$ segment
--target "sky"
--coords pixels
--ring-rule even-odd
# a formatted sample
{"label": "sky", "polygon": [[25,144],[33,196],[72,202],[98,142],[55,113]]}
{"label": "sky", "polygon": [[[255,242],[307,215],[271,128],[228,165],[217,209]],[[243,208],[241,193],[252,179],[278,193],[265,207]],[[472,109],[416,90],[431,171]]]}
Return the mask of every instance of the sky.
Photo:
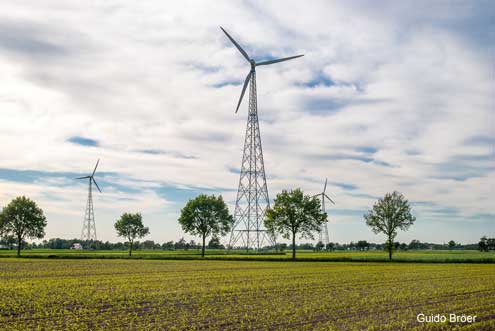
{"label": "sky", "polygon": [[113,225],[122,212],[140,212],[151,233],[145,238],[160,242],[195,238],[183,233],[177,221],[183,204],[201,193],[222,195],[233,213],[247,116],[247,97],[238,113],[234,112],[249,65],[218,28],[222,25],[256,61],[303,54],[302,58],[257,69],[258,110],[268,189],[271,200],[284,189],[300,188],[308,194],[319,193],[328,177],[327,193],[337,202],[328,209],[330,241],[342,243],[361,240],[384,243],[385,237],[375,234],[366,226],[362,215],[385,193],[398,190],[410,201],[416,221],[409,231],[398,233],[397,241],[457,242],[476,243],[482,235],[495,235],[495,3],[491,1],[313,1],[309,3],[300,1],[18,1],[0,1],[0,207],[22,194],[33,199],[44,211],[48,221],[45,238],[80,238],[87,196],[87,182],[73,178],[90,174],[98,158],[100,162],[95,178],[104,193],[93,192],[98,240],[118,241]]}

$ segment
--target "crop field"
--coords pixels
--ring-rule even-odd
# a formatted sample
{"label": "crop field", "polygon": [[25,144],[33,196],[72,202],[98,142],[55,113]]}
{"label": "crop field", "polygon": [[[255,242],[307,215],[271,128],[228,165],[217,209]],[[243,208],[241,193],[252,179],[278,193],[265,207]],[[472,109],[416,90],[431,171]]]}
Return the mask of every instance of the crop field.
{"label": "crop field", "polygon": [[[495,268],[493,264],[458,264],[323,262],[212,261],[192,261],[103,259],[0,259],[0,329],[5,330],[411,330],[495,330]],[[432,323],[420,324],[415,318],[419,314],[469,314],[477,316],[475,323]]]}
{"label": "crop field", "polygon": [[[393,261],[400,262],[456,262],[495,263],[495,251],[487,252],[482,252],[471,250],[412,250],[410,251],[399,251],[394,253]],[[355,261],[388,262],[388,253],[384,251],[337,251],[329,252],[297,251],[297,259],[304,261]],[[35,249],[22,251],[22,256],[34,258],[106,258],[110,259],[121,258],[128,258],[128,252],[117,250],[98,250],[94,251],[86,250],[81,251],[77,250],[51,249]],[[222,260],[289,260],[291,257],[291,252],[287,251],[277,253],[271,252],[255,254],[251,251],[248,255],[245,251],[207,250],[205,259]],[[140,259],[201,259],[200,250],[178,250],[174,251],[158,250],[137,250],[133,252],[133,258]],[[16,257],[16,251],[14,250],[0,250],[0,257]]]}

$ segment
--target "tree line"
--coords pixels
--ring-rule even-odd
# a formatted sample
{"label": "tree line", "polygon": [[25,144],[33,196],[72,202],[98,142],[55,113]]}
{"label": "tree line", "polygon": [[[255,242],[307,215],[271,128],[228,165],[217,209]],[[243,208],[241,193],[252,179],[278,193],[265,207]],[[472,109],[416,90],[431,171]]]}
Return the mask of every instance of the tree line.
{"label": "tree line", "polygon": [[[90,241],[82,241],[76,238],[72,239],[53,238],[48,240],[44,240],[38,243],[22,241],[22,249],[71,249],[75,243],[81,244],[85,249],[94,250],[125,250],[129,248],[128,242]],[[467,244],[461,244],[457,243],[452,247],[451,242],[439,244],[439,243],[420,242],[419,240],[413,240],[409,243],[402,242],[394,242],[394,250],[402,251],[417,250],[446,250],[450,249],[490,251],[495,249],[495,238],[482,237],[479,243]],[[314,243],[309,242],[296,244],[296,250],[329,251],[355,251],[386,250],[386,243],[374,243],[363,240],[347,243],[329,243],[326,247],[322,242]],[[201,243],[194,240],[186,241],[183,237],[176,241],[167,241],[162,243],[151,240],[137,241],[133,242],[133,249],[140,250],[200,250],[202,247]],[[0,247],[7,249],[17,249],[16,239],[11,236],[0,238]],[[206,249],[218,249],[222,250],[227,248],[221,242],[219,237],[212,237],[206,245]],[[283,251],[292,249],[292,244],[282,243],[278,243],[277,247],[271,246],[264,246],[263,250],[276,250]]]}
{"label": "tree line", "polygon": [[[77,238],[71,239],[53,238],[48,240],[44,240],[38,243],[34,242],[28,242],[24,241],[21,246],[25,249],[70,249],[74,247],[74,244],[81,244],[85,249],[94,250],[125,250],[129,248],[129,242],[115,242],[95,240],[83,241]],[[197,250],[201,249],[201,245],[193,240],[187,241],[183,238],[181,238],[177,241],[169,241],[161,243],[152,240],[138,241],[133,242],[133,250]],[[225,249],[225,246],[221,244],[219,238],[213,238],[208,241],[206,248],[211,249]],[[16,249],[17,245],[15,241],[7,237],[0,240],[0,246],[2,246],[6,249]]]}
{"label": "tree line", "polygon": [[[351,242],[348,246],[331,243],[325,246],[320,242],[315,245],[309,244],[296,244],[296,238],[314,240],[314,234],[319,232],[323,223],[327,221],[327,215],[321,208],[318,198],[306,194],[299,189],[289,191],[285,190],[276,195],[273,206],[266,211],[265,228],[274,237],[278,236],[290,240],[291,244],[281,244],[268,249],[292,249],[292,259],[296,259],[296,249],[331,250],[355,250],[384,249],[388,251],[390,261],[395,250],[439,248],[436,244],[427,244],[414,240],[408,245],[394,241],[399,230],[406,231],[416,220],[412,213],[409,203],[400,192],[389,193],[377,201],[364,216],[364,220],[374,233],[386,235],[386,244],[370,244],[365,241]],[[144,226],[141,213],[123,213],[114,226],[118,236],[126,239],[126,243],[114,243],[95,241],[81,242],[86,249],[121,249],[127,246],[130,257],[133,249],[194,249],[201,248],[201,253],[204,257],[206,248],[224,248],[220,243],[219,237],[224,236],[232,230],[234,220],[221,196],[202,194],[188,201],[181,211],[178,221],[184,231],[201,239],[199,243],[192,241],[188,243],[183,240],[159,244],[149,240],[142,242],[137,241],[150,233],[149,228]],[[9,248],[16,242],[17,256],[27,239],[43,239],[47,222],[42,210],[30,199],[23,196],[14,199],[0,212],[0,236]],[[55,238],[41,244],[30,244],[30,247],[53,248],[70,248],[76,241]],[[478,250],[487,251],[495,249],[495,239],[483,237],[478,244]],[[458,244],[451,240],[447,247],[451,249],[461,248]]]}

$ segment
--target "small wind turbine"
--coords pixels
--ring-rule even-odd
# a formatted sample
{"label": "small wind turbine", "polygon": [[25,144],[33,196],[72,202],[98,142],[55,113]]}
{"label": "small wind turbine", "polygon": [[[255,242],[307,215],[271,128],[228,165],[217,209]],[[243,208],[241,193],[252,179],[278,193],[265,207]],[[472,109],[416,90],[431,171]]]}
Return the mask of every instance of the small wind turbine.
{"label": "small wind turbine", "polygon": [[102,192],[94,178],[95,173],[99,163],[99,158],[91,175],[75,178],[76,179],[88,179],[89,181],[88,198],[86,207],[85,214],[81,236],[81,240],[97,240],[95,223],[93,206],[92,195],[92,184],[94,183],[100,193]]}
{"label": "small wind turbine", "polygon": [[[321,226],[319,234],[319,241],[323,243],[325,246],[325,249],[329,243],[329,238],[328,229],[327,225],[328,221],[327,219]],[[321,200],[321,205],[323,213],[324,212],[326,212],[325,204],[325,200],[328,199],[331,203],[335,204],[335,202],[326,194],[327,180],[326,178],[325,182],[323,192],[317,194],[312,197],[314,197],[319,196]]]}

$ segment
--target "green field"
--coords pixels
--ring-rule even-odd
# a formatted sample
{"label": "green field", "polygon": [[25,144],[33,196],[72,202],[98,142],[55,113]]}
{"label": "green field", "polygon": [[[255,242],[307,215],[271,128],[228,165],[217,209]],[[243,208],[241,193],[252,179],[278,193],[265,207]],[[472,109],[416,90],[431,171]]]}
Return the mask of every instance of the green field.
{"label": "green field", "polygon": [[[340,263],[318,262],[216,261],[192,261],[104,259],[22,259],[9,258],[0,260],[0,329],[5,330],[415,330],[495,330],[495,268],[492,264],[368,263],[344,262]],[[476,322],[471,324],[419,324],[416,319],[418,313],[431,314],[476,314]]]}
{"label": "green field", "polygon": [[[413,250],[409,251],[399,251],[394,253],[393,260],[397,262],[456,262],[495,263],[495,252],[482,252],[471,250]],[[297,259],[301,261],[359,261],[382,262],[388,261],[388,253],[383,251],[343,251],[325,252],[297,251]],[[22,251],[22,256],[32,258],[128,258],[128,251],[107,250],[89,251],[67,250],[34,249]],[[208,250],[205,259],[238,260],[287,260],[291,258],[291,253],[287,251],[283,253],[267,252],[269,253],[254,254],[252,251],[248,254],[244,251]],[[138,250],[133,252],[133,258],[140,259],[201,259],[200,250],[181,250],[175,251],[153,250]],[[0,257],[15,257],[16,252],[11,250],[0,250]]]}

